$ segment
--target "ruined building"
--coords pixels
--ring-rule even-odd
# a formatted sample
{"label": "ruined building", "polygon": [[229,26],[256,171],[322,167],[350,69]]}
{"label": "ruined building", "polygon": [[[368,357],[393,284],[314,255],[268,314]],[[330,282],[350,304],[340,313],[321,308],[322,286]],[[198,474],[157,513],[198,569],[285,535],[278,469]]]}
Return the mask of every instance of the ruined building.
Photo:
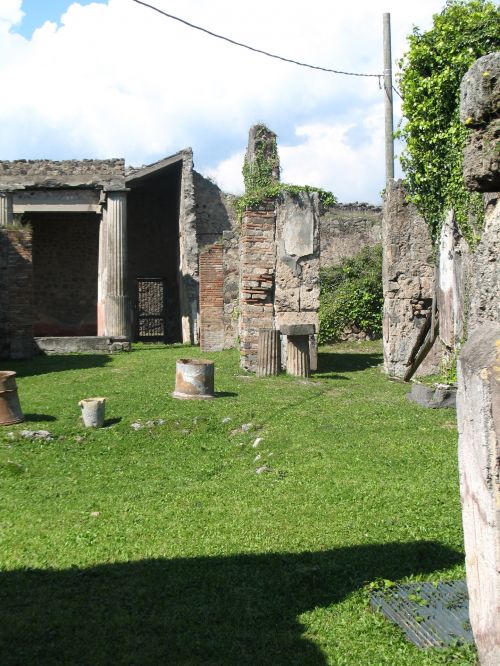
{"label": "ruined building", "polygon": [[[334,206],[320,212],[316,195],[307,191],[295,196],[286,193],[261,203],[237,220],[233,198],[194,170],[192,150],[188,149],[139,169],[127,168],[123,159],[68,161],[33,160],[0,161],[0,357],[28,358],[36,351],[111,351],[128,347],[130,341],[151,340],[200,344],[204,350],[220,350],[241,344],[243,366],[252,369],[255,359],[258,328],[301,323],[318,326],[319,265],[335,264],[357,252],[362,245],[379,243],[381,233],[381,210],[364,204]],[[251,129],[247,160],[255,148],[255,128]],[[279,162],[274,177],[279,178]]]}

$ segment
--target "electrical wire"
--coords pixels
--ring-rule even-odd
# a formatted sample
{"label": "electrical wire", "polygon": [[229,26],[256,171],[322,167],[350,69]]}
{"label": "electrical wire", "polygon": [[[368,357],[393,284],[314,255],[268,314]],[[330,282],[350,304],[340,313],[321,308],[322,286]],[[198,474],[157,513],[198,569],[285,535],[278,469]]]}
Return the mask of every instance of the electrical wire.
{"label": "electrical wire", "polygon": [[259,54],[303,67],[335,74],[360,77],[375,77],[379,78],[382,75],[378,74],[358,73],[332,69],[305,63],[267,52],[213,32],[209,30],[191,23],[186,20],[170,14],[142,0],[131,0],[134,2],[155,11],[164,16],[179,22],[191,28],[198,30],[211,36]]}

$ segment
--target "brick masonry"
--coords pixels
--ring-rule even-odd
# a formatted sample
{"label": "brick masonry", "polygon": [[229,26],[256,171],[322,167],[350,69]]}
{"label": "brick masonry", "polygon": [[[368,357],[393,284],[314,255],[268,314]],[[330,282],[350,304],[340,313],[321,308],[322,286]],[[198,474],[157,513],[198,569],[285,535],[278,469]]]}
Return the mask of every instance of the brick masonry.
{"label": "brick masonry", "polygon": [[223,245],[221,241],[205,248],[200,253],[199,267],[200,281],[200,346],[202,350],[221,351],[224,347],[224,323],[223,318],[224,306]]}
{"label": "brick masonry", "polygon": [[29,358],[34,354],[32,321],[33,303],[32,237],[31,230],[6,229],[0,229],[0,358]]}
{"label": "brick masonry", "polygon": [[257,361],[258,329],[263,328],[274,328],[274,290],[276,217],[274,201],[262,203],[258,210],[246,211],[242,221],[241,246],[241,268],[240,297],[241,319],[240,323],[241,333],[240,338],[241,366],[247,369],[255,369]]}

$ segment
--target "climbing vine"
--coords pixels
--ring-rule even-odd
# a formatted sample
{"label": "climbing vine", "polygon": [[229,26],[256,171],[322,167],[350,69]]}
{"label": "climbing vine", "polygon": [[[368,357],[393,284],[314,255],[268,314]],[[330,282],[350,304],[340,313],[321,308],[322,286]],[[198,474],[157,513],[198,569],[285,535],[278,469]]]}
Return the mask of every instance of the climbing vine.
{"label": "climbing vine", "polygon": [[258,125],[256,130],[254,159],[250,162],[245,160],[242,171],[245,185],[245,194],[237,199],[235,205],[240,220],[245,210],[256,208],[266,199],[274,199],[285,191],[293,195],[304,191],[309,192],[318,192],[321,206],[325,207],[334,206],[337,202],[336,197],[330,192],[318,187],[293,185],[279,182],[279,175],[280,169],[276,138],[264,125]]}
{"label": "climbing vine", "polygon": [[467,191],[463,181],[463,152],[467,130],[461,125],[459,117],[460,87],[461,79],[476,59],[500,48],[500,9],[490,0],[448,0],[442,12],[434,16],[432,29],[422,33],[417,27],[408,38],[410,48],[400,62],[399,86],[402,94],[404,122],[395,135],[405,140],[406,146],[401,157],[401,163],[406,175],[405,179],[410,198],[423,215],[430,228],[432,236],[436,239],[447,211],[453,207],[459,226],[469,243],[474,244],[483,216],[483,207],[481,195]]}
{"label": "climbing vine", "polygon": [[372,247],[366,246],[357,255],[343,260],[340,265],[322,268],[320,274],[321,288],[319,316],[320,320],[319,342],[324,344],[340,340],[345,330],[356,327],[373,338],[381,336],[383,299],[382,286],[382,249],[380,244]]}

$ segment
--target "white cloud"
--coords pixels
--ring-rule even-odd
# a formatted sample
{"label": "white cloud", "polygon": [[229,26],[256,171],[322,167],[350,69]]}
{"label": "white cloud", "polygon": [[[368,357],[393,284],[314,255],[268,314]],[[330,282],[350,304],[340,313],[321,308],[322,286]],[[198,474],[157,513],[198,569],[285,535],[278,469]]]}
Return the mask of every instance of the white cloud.
{"label": "white cloud", "polygon": [[[151,161],[190,145],[194,148],[196,167],[215,174],[230,189],[240,182],[241,162],[235,155],[244,149],[248,128],[255,121],[265,121],[281,138],[281,152],[285,179],[323,185],[345,199],[361,199],[381,189],[383,178],[382,136],[377,124],[365,142],[356,139],[357,131],[367,132],[374,117],[379,123],[381,94],[376,79],[335,76],[281,63],[221,42],[161,16],[129,0],[109,0],[107,5],[73,3],[62,17],[60,26],[46,21],[28,41],[13,31],[23,8],[19,0],[2,0],[0,14],[0,85],[3,92],[0,109],[1,159],[125,156],[133,165]],[[263,49],[324,66],[355,71],[378,72],[382,70],[381,38],[382,12],[392,10],[394,58],[401,53],[412,22],[427,27],[432,13],[440,9],[442,0],[423,0],[418,4],[384,0],[352,0],[347,4],[323,0],[312,0],[305,9],[302,0],[237,2],[229,0],[155,0],[156,6],[212,30]],[[357,178],[349,176],[346,164],[356,166]]]}

